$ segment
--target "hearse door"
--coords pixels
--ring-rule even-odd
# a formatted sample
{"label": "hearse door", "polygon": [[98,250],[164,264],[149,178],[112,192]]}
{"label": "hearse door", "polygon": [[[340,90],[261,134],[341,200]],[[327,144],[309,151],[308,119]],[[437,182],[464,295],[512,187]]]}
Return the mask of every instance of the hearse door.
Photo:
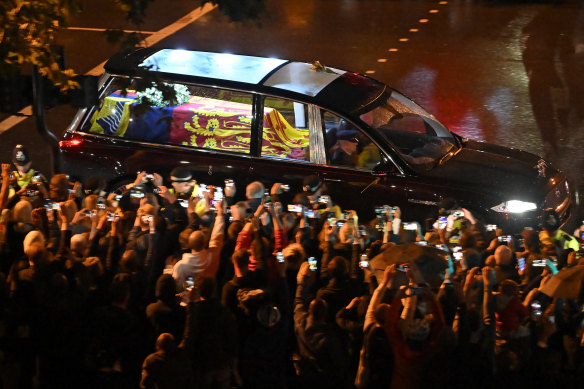
{"label": "hearse door", "polygon": [[407,206],[407,195],[405,191],[405,178],[397,168],[384,154],[372,139],[355,126],[331,113],[324,111],[322,117],[325,132],[324,139],[326,162],[319,166],[319,175],[326,185],[327,189],[333,200],[337,204],[344,210],[357,210],[361,223],[365,223],[375,218],[374,207],[383,205],[398,206],[403,209]]}
{"label": "hearse door", "polygon": [[302,188],[304,177],[318,173],[317,167],[311,162],[311,158],[315,151],[311,146],[312,145],[309,115],[309,105],[304,103],[283,98],[268,96],[263,97],[259,97],[257,110],[260,114],[256,116],[256,122],[261,124],[257,130],[256,146],[252,145],[253,158],[249,170],[248,181],[259,181],[264,184],[266,192],[270,192],[273,183],[281,183],[289,186],[288,190],[281,195],[286,202],[291,202],[295,194],[302,192]]}

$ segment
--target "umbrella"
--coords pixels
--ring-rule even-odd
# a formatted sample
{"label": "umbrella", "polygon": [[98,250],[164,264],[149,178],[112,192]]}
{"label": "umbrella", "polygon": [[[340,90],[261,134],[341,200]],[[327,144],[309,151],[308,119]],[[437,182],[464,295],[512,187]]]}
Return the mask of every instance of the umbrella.
{"label": "umbrella", "polygon": [[562,269],[548,280],[539,290],[543,293],[553,298],[578,298],[584,277],[584,264]]}
{"label": "umbrella", "polygon": [[446,252],[437,248],[430,246],[424,246],[413,243],[393,246],[388,248],[376,256],[370,261],[370,265],[377,279],[380,280],[383,278],[383,273],[386,267],[392,264],[402,264],[415,263],[425,281],[434,286],[439,285],[443,280],[441,276],[443,271],[448,267],[448,256]]}

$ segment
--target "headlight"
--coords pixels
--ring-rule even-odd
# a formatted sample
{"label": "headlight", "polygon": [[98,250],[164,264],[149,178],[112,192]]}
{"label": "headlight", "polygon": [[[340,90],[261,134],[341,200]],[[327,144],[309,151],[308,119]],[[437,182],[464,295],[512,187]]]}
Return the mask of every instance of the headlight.
{"label": "headlight", "polygon": [[514,213],[521,213],[537,209],[536,203],[522,201],[518,200],[511,200],[502,203],[491,208],[493,210],[497,212]]}

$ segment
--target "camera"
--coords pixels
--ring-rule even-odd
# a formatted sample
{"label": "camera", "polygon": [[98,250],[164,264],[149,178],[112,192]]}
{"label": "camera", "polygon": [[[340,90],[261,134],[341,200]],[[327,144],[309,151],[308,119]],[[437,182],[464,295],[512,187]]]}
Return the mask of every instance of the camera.
{"label": "camera", "polygon": [[511,241],[512,237],[510,235],[506,235],[504,236],[500,236],[498,237],[498,241],[501,242],[507,243]]}
{"label": "camera", "polygon": [[119,215],[115,213],[109,212],[108,212],[106,220],[111,222],[112,221],[117,220],[119,217]]}
{"label": "camera", "polygon": [[489,231],[495,231],[497,229],[497,225],[493,224],[487,224],[486,226],[486,230]]}
{"label": "camera", "polygon": [[231,187],[235,184],[234,183],[233,179],[227,179],[223,182],[225,182],[225,187]]}
{"label": "camera", "polygon": [[153,181],[154,179],[154,175],[149,173],[148,174],[144,174],[146,175],[144,176],[147,181]]}
{"label": "camera", "polygon": [[97,201],[97,209],[100,210],[105,210],[106,208],[106,203],[104,198],[103,197],[99,197]]}
{"label": "camera", "polygon": [[316,257],[309,257],[308,260],[309,266],[309,270],[312,271],[316,271],[318,267],[317,262],[318,261],[314,258]]}

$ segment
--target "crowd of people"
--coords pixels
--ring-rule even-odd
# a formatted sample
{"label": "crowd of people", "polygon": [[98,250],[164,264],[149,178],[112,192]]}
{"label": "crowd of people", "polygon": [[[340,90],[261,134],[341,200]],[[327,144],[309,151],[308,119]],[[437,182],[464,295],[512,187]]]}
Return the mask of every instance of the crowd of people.
{"label": "crowd of people", "polygon": [[1,164],[0,219],[0,388],[351,388],[540,387],[582,387],[584,383],[584,270],[581,251],[584,226],[570,234],[561,230],[558,215],[546,210],[539,227],[525,228],[519,235],[508,235],[496,226],[484,224],[452,199],[445,199],[429,220],[411,221],[396,206],[375,205],[376,219],[364,222],[355,211],[341,209],[327,192],[326,184],[311,175],[296,194],[285,182],[267,186],[257,181],[244,186],[230,180],[217,187],[200,182],[187,167],[177,167],[165,178],[155,172],[140,172],[134,181],[109,194],[106,183],[95,177],[76,183],[62,173],[48,179],[32,168],[28,152],[21,146],[15,147],[12,164]]}

